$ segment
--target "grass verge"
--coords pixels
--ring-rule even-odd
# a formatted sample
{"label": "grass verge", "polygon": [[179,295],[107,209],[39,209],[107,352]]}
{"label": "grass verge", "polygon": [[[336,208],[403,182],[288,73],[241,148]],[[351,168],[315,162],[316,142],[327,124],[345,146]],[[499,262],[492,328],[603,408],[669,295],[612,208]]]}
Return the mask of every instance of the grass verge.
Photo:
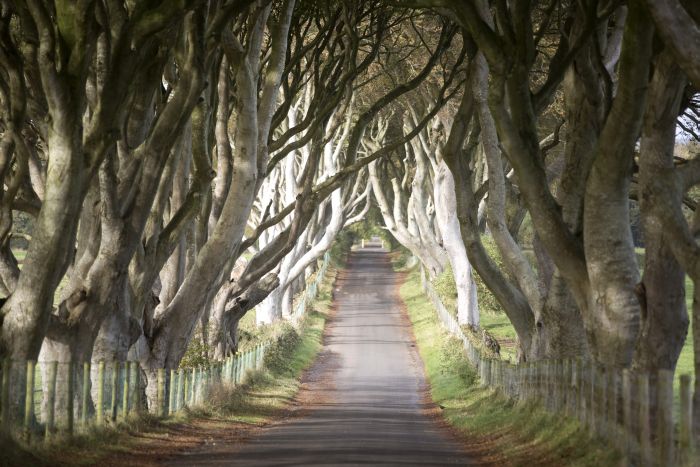
{"label": "grass verge", "polygon": [[429,382],[432,400],[441,407],[444,419],[464,436],[467,448],[478,460],[496,465],[607,466],[619,463],[619,454],[588,435],[576,422],[563,419],[547,412],[535,403],[515,403],[492,390],[479,387],[477,375],[466,359],[460,342],[447,334],[440,325],[431,304],[422,292],[419,271],[414,269],[408,273],[405,283],[401,286],[400,295],[406,305]]}
{"label": "grass verge", "polygon": [[219,438],[229,442],[236,442],[238,438],[248,436],[257,428],[284,414],[300,388],[302,374],[313,362],[322,346],[324,327],[331,309],[331,292],[337,271],[344,261],[335,259],[329,268],[316,300],[303,319],[298,329],[288,324],[280,324],[278,331],[280,338],[267,352],[264,370],[249,372],[243,384],[235,388],[219,387],[212,391],[206,406],[185,410],[167,419],[161,419],[148,415],[70,438],[28,447],[6,438],[0,438],[0,466],[66,466],[99,464],[103,466],[130,465],[151,465],[177,452],[195,448],[206,440]]}

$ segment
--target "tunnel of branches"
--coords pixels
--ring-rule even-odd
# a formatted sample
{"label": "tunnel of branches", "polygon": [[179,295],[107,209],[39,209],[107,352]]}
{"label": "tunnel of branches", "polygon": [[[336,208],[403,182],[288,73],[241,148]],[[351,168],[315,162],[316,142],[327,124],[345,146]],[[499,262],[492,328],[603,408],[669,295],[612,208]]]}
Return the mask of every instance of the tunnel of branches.
{"label": "tunnel of branches", "polygon": [[478,331],[480,310],[485,304],[506,315],[517,336],[518,359],[583,358],[607,365],[647,371],[674,369],[685,341],[695,339],[694,367],[700,373],[700,287],[685,287],[700,280],[700,191],[700,55],[700,4],[691,0],[370,1],[256,0],[165,1],[97,0],[0,0],[0,296],[0,356],[17,360],[65,361],[138,360],[148,382],[157,368],[177,368],[194,340],[205,346],[209,359],[222,359],[236,351],[239,321],[250,312],[260,326],[286,319],[321,257],[334,246],[380,235],[388,246],[410,250],[430,281],[449,276],[460,324]]}

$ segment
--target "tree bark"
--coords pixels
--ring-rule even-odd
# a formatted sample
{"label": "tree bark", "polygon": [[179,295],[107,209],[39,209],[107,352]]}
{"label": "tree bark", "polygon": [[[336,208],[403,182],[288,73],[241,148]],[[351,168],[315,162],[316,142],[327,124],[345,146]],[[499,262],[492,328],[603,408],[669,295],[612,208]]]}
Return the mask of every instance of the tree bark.
{"label": "tree bark", "polygon": [[457,218],[457,207],[454,180],[446,164],[441,160],[438,164],[434,185],[436,213],[444,246],[448,254],[457,290],[457,306],[458,322],[462,324],[479,327],[480,319],[476,286],[472,274],[472,269],[461,235],[459,222]]}
{"label": "tree bark", "polygon": [[686,337],[689,324],[685,301],[685,272],[673,254],[670,244],[673,240],[666,230],[665,220],[660,215],[660,210],[666,210],[667,196],[658,196],[656,180],[658,173],[672,171],[674,167],[673,155],[676,131],[676,121],[687,79],[673,58],[669,50],[664,50],[657,59],[653,77],[648,92],[648,101],[640,146],[639,177],[640,206],[645,244],[644,272],[637,291],[641,304],[641,328],[634,359],[634,366],[642,371],[653,373],[660,369],[674,370]]}

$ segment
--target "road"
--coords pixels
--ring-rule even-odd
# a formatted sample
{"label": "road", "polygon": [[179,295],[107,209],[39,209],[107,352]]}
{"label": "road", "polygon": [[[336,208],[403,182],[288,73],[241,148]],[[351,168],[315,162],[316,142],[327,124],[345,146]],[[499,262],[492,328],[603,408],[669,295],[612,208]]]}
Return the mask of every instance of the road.
{"label": "road", "polygon": [[330,376],[311,384],[307,391],[319,391],[319,398],[311,397],[305,415],[271,426],[242,446],[209,446],[173,460],[170,465],[290,466],[353,465],[464,465],[468,463],[458,441],[427,413],[430,405],[423,400],[424,380],[422,366],[411,336],[410,326],[397,296],[397,275],[392,271],[386,252],[375,247],[352,252],[347,269],[336,290],[336,313],[327,332],[323,352],[325,365],[332,361]]}

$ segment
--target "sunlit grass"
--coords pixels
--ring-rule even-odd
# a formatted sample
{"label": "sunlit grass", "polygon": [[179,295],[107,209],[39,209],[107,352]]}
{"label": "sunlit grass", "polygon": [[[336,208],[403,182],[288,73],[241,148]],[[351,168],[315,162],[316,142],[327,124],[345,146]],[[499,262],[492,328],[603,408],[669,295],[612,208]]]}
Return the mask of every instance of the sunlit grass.
{"label": "sunlit grass", "polygon": [[614,465],[619,459],[616,450],[604,447],[598,440],[593,439],[574,421],[564,421],[561,417],[547,413],[536,404],[517,404],[489,389],[480,388],[474,371],[465,358],[460,342],[447,335],[442,329],[430,304],[423,294],[418,271],[412,271],[401,289],[401,295],[407,306],[431,388],[432,399],[443,408],[443,416],[452,425],[466,435],[468,447],[496,464],[521,465],[559,465],[592,466]]}
{"label": "sunlit grass", "polygon": [[515,331],[507,316],[503,313],[482,313],[480,316],[480,326],[487,330],[499,343],[500,347],[500,354],[502,359],[517,363],[517,336]]}

